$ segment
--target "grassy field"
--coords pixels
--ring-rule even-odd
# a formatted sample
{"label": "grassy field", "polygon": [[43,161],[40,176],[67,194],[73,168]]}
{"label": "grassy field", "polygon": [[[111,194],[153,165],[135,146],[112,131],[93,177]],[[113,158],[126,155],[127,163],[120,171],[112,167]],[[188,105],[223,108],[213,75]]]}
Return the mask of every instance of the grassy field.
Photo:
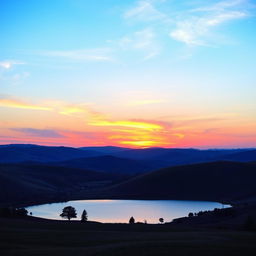
{"label": "grassy field", "polygon": [[168,225],[142,225],[137,224],[133,225],[125,224],[101,224],[93,223],[83,224],[79,222],[53,221],[49,221],[32,218],[22,219],[6,219],[2,218],[0,221],[0,255],[7,256],[46,256],[50,255],[59,256],[102,255],[117,256],[136,255],[163,255],[182,256],[195,255],[199,256],[218,255],[228,255],[237,256],[256,255],[256,233],[250,232],[220,230],[199,229],[197,230],[173,227]]}

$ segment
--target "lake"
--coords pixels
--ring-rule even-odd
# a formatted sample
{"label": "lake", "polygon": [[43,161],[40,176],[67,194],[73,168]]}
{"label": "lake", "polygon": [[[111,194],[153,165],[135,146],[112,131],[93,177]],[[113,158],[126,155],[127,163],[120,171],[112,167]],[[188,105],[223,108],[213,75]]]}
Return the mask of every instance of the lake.
{"label": "lake", "polygon": [[71,201],[59,203],[46,204],[28,207],[26,208],[28,211],[33,213],[33,216],[51,219],[56,219],[60,220],[63,219],[59,216],[61,213],[63,208],[67,206],[71,206],[75,208],[77,212],[77,220],[80,220],[82,212],[85,208],[88,214],[88,220],[102,222],[123,223],[127,223],[130,217],[133,216],[136,221],[144,222],[145,219],[149,223],[158,223],[159,218],[164,218],[164,222],[170,222],[175,218],[187,216],[189,212],[196,212],[208,210],[212,210],[215,208],[230,207],[227,205],[223,205],[217,202],[195,201],[165,200],[78,200],[76,201]]}

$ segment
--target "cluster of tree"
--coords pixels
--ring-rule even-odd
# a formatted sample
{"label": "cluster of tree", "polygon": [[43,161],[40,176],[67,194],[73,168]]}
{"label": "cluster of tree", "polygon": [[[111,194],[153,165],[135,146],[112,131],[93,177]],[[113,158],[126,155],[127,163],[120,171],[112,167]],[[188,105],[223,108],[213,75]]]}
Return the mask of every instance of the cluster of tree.
{"label": "cluster of tree", "polygon": [[[135,220],[133,216],[129,219],[129,224],[134,224],[135,222]],[[159,218],[159,221],[162,225],[164,222],[164,218]],[[147,220],[144,220],[144,224],[147,224]],[[142,222],[137,222],[138,224],[142,224]]]}
{"label": "cluster of tree", "polygon": [[[61,214],[60,215],[61,217],[69,220],[70,222],[71,218],[77,218],[77,213],[75,208],[71,206],[67,206],[65,207],[64,207]],[[81,217],[81,222],[86,222],[88,219],[87,211],[85,210],[83,210]]]}
{"label": "cluster of tree", "polygon": [[[60,215],[61,217],[69,220],[70,222],[71,218],[77,218],[77,213],[75,208],[71,206],[67,206],[65,207],[64,207],[61,214]],[[85,222],[88,221],[88,215],[86,210],[83,210],[81,217],[81,222]],[[129,224],[134,224],[135,222],[135,218],[132,216],[129,220]],[[159,218],[159,222],[162,224],[164,223],[164,219],[163,218]],[[144,224],[147,224],[147,222],[145,219]]]}
{"label": "cluster of tree", "polygon": [[[23,217],[28,215],[28,211],[24,208],[19,208],[7,207],[5,208],[0,208],[0,216],[3,217]],[[32,215],[32,213],[29,214]]]}
{"label": "cluster of tree", "polygon": [[206,215],[210,215],[219,217],[223,217],[234,216],[235,214],[235,209],[230,207],[231,208],[226,208],[220,209],[216,208],[212,211],[208,210],[209,211],[199,211],[198,213],[194,213],[190,212],[188,215],[188,217],[193,217]]}

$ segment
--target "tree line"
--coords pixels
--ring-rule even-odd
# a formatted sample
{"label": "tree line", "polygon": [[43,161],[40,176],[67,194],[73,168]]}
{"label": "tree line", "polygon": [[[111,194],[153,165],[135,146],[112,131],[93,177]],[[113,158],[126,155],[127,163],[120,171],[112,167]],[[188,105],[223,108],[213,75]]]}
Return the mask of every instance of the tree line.
{"label": "tree line", "polygon": [[[60,213],[60,217],[65,218],[63,219],[68,219],[69,221],[73,218],[77,218],[77,213],[75,208],[71,206],[68,206],[64,207],[61,214]],[[83,210],[81,217],[81,222],[84,222],[88,221],[88,215],[86,210]],[[133,224],[135,223],[135,219],[132,215],[129,220],[129,224]],[[162,224],[164,223],[164,219],[163,218],[159,218],[159,222]],[[144,224],[147,224],[147,222],[145,219]]]}

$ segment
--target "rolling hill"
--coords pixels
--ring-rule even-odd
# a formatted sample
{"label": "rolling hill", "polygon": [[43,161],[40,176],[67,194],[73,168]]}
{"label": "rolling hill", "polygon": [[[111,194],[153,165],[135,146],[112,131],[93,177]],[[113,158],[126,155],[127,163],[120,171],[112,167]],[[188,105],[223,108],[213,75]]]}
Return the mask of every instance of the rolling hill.
{"label": "rolling hill", "polygon": [[[256,198],[256,188],[254,184],[256,176],[256,149],[220,149],[210,150],[157,148],[139,149],[131,149],[115,147],[92,147],[86,148],[52,147],[33,145],[21,145],[0,145],[0,184],[1,190],[0,203],[7,202],[33,201],[38,199],[48,201],[61,200],[75,194],[81,197],[88,195],[88,191],[96,191],[95,195],[100,198],[115,198],[180,199],[226,201],[248,198]],[[117,185],[118,182],[124,179],[128,180]]]}
{"label": "rolling hill", "polygon": [[108,190],[107,194],[109,197],[147,199],[165,199],[196,200],[225,201],[240,200],[256,197],[256,188],[255,184],[256,176],[256,167],[254,164],[246,163],[228,162],[224,161],[222,162],[216,162],[179,166],[162,169],[145,174],[134,178],[115,186]]}
{"label": "rolling hill", "polygon": [[89,157],[102,155],[102,153],[90,150],[83,150],[75,148],[67,147],[56,147],[44,146],[25,144],[13,144],[9,145],[0,145],[0,163],[16,163],[30,161],[40,162],[61,161],[82,157]]}
{"label": "rolling hill", "polygon": [[231,153],[233,154],[226,155],[222,157],[223,160],[227,160],[241,162],[247,162],[256,161],[256,150],[254,149],[252,150],[248,150],[239,152]]}
{"label": "rolling hill", "polygon": [[41,201],[64,200],[68,198],[75,193],[82,193],[87,191],[91,191],[100,187],[108,185],[121,180],[124,176],[92,171],[63,167],[49,166],[45,165],[17,164],[0,164],[0,185],[1,189],[0,198],[0,204],[9,203],[11,204],[17,202],[21,203]]}
{"label": "rolling hill", "polygon": [[88,151],[100,152],[100,153],[108,155],[115,153],[124,151],[129,150],[131,149],[127,148],[112,146],[95,146],[93,147],[80,147],[79,149],[85,150]]}
{"label": "rolling hill", "polygon": [[104,172],[121,174],[132,175],[141,173],[149,171],[155,169],[155,165],[149,161],[137,160],[122,158],[106,155],[107,156],[102,156],[86,158],[81,158],[69,160],[61,162],[49,163],[52,165],[62,166],[67,167],[85,169],[100,171]]}
{"label": "rolling hill", "polygon": [[[192,149],[164,148],[131,149],[111,146],[101,147],[84,147],[80,148],[62,147],[43,146],[26,144],[13,144],[9,145],[0,145],[0,163],[38,162],[42,163],[57,162],[64,162],[75,159],[74,166],[71,165],[71,161],[68,165],[73,167],[77,166],[77,162],[82,162],[77,159],[88,158],[92,158],[105,156],[112,157],[113,161],[118,162],[117,158],[124,160],[123,166],[125,166],[128,160],[126,159],[136,160],[138,165],[143,165],[150,166],[149,170],[151,170],[171,166],[215,161],[224,160],[243,162],[256,161],[256,149],[210,149],[206,150]],[[96,162],[96,159],[90,160]],[[102,157],[97,160],[101,161]]]}
{"label": "rolling hill", "polygon": [[158,167],[163,167],[188,164],[205,162],[209,162],[223,160],[239,161],[243,162],[256,160],[256,150],[248,149],[210,149],[206,150],[192,149],[186,149],[164,148],[149,148],[147,149],[133,149],[124,151],[120,151],[112,155],[122,157],[133,159],[142,160],[161,161],[162,166]]}

